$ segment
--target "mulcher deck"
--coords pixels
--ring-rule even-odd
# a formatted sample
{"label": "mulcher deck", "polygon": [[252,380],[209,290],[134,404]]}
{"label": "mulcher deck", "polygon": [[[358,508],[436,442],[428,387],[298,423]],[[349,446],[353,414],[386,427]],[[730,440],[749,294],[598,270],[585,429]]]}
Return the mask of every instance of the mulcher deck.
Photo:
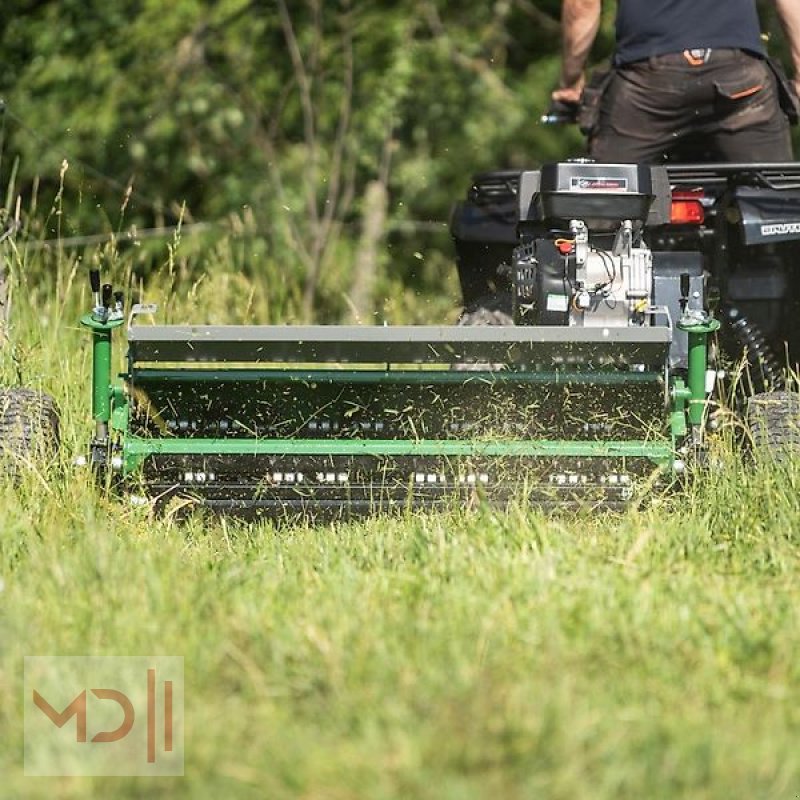
{"label": "mulcher deck", "polygon": [[666,327],[628,329],[533,327],[196,326],[135,326],[129,332],[128,405],[116,417],[127,429],[122,441],[123,473],[141,477],[147,494],[161,498],[187,497],[213,508],[239,511],[357,513],[396,508],[445,505],[478,496],[502,502],[520,496],[531,502],[617,503],[630,498],[635,482],[672,463],[673,449],[665,406],[665,364],[672,332]]}

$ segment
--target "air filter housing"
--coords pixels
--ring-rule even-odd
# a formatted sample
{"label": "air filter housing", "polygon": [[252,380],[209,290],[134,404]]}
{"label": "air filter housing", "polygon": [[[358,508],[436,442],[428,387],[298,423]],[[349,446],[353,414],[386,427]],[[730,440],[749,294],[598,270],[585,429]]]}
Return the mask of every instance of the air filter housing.
{"label": "air filter housing", "polygon": [[623,219],[647,221],[655,198],[662,193],[659,169],[644,165],[626,164],[611,164],[578,161],[545,164],[539,171],[522,173],[520,195],[520,223],[529,222],[583,220],[591,229],[606,229],[614,227]]}

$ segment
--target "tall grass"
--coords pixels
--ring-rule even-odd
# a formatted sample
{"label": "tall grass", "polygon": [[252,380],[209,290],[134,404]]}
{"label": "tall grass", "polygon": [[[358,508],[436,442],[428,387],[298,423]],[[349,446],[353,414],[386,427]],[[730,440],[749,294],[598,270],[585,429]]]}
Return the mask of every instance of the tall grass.
{"label": "tall grass", "polygon": [[[683,493],[657,498],[624,514],[547,517],[520,507],[405,516],[315,528],[154,517],[97,491],[88,475],[69,466],[88,438],[89,342],[75,321],[89,301],[81,263],[67,253],[48,257],[21,252],[13,258],[16,284],[13,348],[2,356],[2,381],[21,381],[53,393],[62,411],[62,458],[0,482],[0,757],[3,797],[87,797],[432,798],[791,798],[800,795],[800,513],[798,465],[747,464],[723,446],[711,470],[690,479]],[[22,667],[25,654],[154,654],[184,655],[186,674],[186,776],[172,779],[26,779],[22,769]],[[197,269],[178,252],[148,279],[147,299],[163,302],[167,320],[280,321],[297,300],[290,284],[276,307],[278,272],[260,279],[238,270],[237,241],[222,241]],[[137,273],[124,256],[111,264],[117,280]],[[437,318],[420,302],[403,319]]]}

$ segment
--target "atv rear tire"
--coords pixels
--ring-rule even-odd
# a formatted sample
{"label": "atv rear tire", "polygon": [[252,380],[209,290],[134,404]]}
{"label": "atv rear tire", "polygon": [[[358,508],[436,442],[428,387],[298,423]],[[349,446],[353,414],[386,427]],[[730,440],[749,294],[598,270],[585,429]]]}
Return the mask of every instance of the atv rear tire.
{"label": "atv rear tire", "polygon": [[509,293],[486,295],[465,307],[457,323],[460,326],[514,326],[512,303],[512,299]]}
{"label": "atv rear tire", "polygon": [[59,418],[55,403],[50,395],[30,389],[18,388],[0,388],[0,472],[9,472],[14,470],[15,463],[42,456],[53,456],[57,451],[60,443],[59,428]]}
{"label": "atv rear tire", "polygon": [[[510,293],[499,293],[501,294],[486,295],[465,307],[458,320],[457,325],[462,326],[514,326],[512,300]],[[479,362],[454,365],[453,369],[457,371],[497,371],[503,369],[503,365]]]}
{"label": "atv rear tire", "polygon": [[784,461],[791,457],[800,455],[800,394],[787,391],[773,391],[753,395],[747,400],[746,420],[752,439],[753,448],[757,457],[765,457],[780,461]]}

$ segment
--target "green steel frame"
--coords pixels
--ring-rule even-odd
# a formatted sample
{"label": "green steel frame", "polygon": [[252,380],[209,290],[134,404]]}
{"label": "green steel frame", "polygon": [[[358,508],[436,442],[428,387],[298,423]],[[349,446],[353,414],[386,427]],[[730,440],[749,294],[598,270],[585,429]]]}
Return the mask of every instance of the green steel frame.
{"label": "green steel frame", "polygon": [[719,330],[720,324],[717,320],[710,319],[706,322],[688,323],[678,323],[679,328],[687,332],[688,336],[688,416],[691,426],[701,426],[704,421],[707,405],[706,386],[708,340],[709,335]]}
{"label": "green steel frame", "polygon": [[139,469],[146,458],[152,455],[190,455],[203,456],[226,455],[275,455],[388,456],[495,457],[518,456],[541,457],[592,457],[647,458],[659,467],[669,467],[674,456],[674,448],[669,440],[639,441],[519,441],[388,440],[382,439],[360,440],[297,439],[291,440],[250,439],[151,439],[129,436],[124,440],[123,451],[126,474],[133,474]]}
{"label": "green steel frame", "polygon": [[114,395],[112,379],[112,331],[123,324],[123,319],[101,322],[89,314],[81,318],[80,323],[92,332],[92,416],[96,423],[108,425],[111,420]]}

